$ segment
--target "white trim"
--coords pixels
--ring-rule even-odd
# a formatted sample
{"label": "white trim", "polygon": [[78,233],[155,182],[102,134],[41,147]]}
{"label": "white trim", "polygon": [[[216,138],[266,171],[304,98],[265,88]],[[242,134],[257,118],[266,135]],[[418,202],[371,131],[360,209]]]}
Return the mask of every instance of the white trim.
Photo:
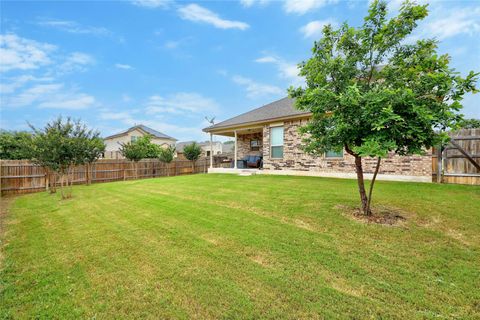
{"label": "white trim", "polygon": [[274,123],[270,123],[269,125],[270,129],[272,127],[277,127],[284,126],[284,122],[278,122]]}
{"label": "white trim", "polygon": [[[251,172],[256,174],[273,175],[305,176],[320,177],[338,178],[349,179],[356,179],[356,173],[330,172],[310,171],[288,170],[270,170],[246,169],[224,168],[212,168],[208,170],[208,173],[221,173],[238,174],[247,172]],[[417,182],[432,183],[432,176],[419,176],[401,175],[397,175],[377,174],[377,180],[391,181],[410,182]],[[364,179],[371,179],[374,174],[364,174]]]}
{"label": "white trim", "polygon": [[234,169],[237,169],[237,140],[238,139],[237,134],[237,130],[234,130],[235,143],[234,144]]}

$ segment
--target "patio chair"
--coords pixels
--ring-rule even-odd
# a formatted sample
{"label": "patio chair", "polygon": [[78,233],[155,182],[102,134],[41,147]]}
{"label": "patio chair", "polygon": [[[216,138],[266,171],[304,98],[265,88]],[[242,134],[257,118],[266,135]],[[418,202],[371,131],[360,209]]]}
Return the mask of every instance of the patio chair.
{"label": "patio chair", "polygon": [[251,155],[246,157],[245,156],[246,163],[246,167],[249,168],[260,168],[262,161],[262,157],[257,155]]}

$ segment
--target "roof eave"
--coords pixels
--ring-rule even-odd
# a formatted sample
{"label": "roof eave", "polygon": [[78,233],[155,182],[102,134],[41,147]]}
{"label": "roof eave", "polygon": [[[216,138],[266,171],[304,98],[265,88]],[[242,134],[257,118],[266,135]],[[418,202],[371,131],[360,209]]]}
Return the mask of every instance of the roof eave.
{"label": "roof eave", "polygon": [[273,122],[278,121],[294,119],[305,118],[310,118],[312,115],[311,111],[307,113],[304,113],[300,114],[273,118],[265,119],[254,121],[240,123],[232,125],[220,126],[212,126],[202,129],[202,131],[207,133],[212,132],[219,130],[223,131],[225,130],[238,128],[242,128],[247,126],[264,124]]}

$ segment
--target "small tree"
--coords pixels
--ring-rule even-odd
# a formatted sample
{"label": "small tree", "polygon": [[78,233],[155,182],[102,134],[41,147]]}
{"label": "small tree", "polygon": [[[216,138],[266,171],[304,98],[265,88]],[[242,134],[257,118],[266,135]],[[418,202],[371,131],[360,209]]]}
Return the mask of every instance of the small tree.
{"label": "small tree", "polygon": [[137,163],[141,160],[147,158],[157,158],[159,153],[159,146],[151,143],[151,137],[148,135],[141,137],[135,141],[121,144],[120,152],[127,160],[133,161],[134,165],[135,177],[136,179],[138,177],[137,172]]}
{"label": "small tree", "polygon": [[[51,171],[54,175],[52,192],[55,192],[56,186],[56,177],[60,174],[61,191],[62,199],[68,198],[64,188],[66,176],[69,168],[74,161],[75,148],[72,139],[74,128],[74,124],[69,117],[66,122],[60,117],[48,124],[42,129],[37,129],[31,125],[30,126],[34,132],[34,136],[32,146],[32,161],[37,164],[45,168],[50,173]],[[68,180],[66,184],[68,185]]]}
{"label": "small tree", "polygon": [[8,131],[0,130],[0,159],[20,160],[25,159],[31,159],[32,134],[28,132],[20,131]]}
{"label": "small tree", "polygon": [[[313,57],[299,65],[301,75],[306,77],[306,88],[289,89],[290,96],[296,98],[296,108],[312,112],[312,120],[300,130],[304,134],[305,150],[317,156],[328,151],[345,149],[347,153],[354,157],[363,214],[371,214],[370,206],[374,182],[379,170],[381,158],[386,157],[390,151],[400,155],[419,154],[437,144],[448,140],[448,135],[443,131],[447,128],[454,128],[461,117],[458,112],[462,106],[460,102],[466,92],[476,92],[475,84],[478,73],[470,72],[464,79],[449,67],[450,57],[436,53],[437,44],[435,40],[421,40],[413,44],[405,44],[405,39],[417,26],[418,21],[427,17],[427,7],[404,1],[398,16],[388,19],[386,2],[376,0],[372,3],[361,27],[354,28],[345,23],[335,31],[330,24],[324,27],[322,38],[313,45]],[[368,196],[365,189],[362,162],[362,157],[378,157]]]}
{"label": "small tree", "polygon": [[[105,148],[103,142],[99,137],[99,132],[90,130],[83,124],[79,120],[73,121],[69,118],[65,121],[60,117],[54,121],[46,125],[44,129],[37,129],[32,126],[31,127],[34,132],[31,151],[32,157],[32,161],[40,165],[46,169],[48,174],[53,173],[54,177],[51,186],[51,191],[55,192],[57,176],[60,175],[61,189],[62,199],[69,198],[72,196],[73,172],[75,165],[87,165],[92,163],[98,159]],[[89,183],[88,174],[88,165],[87,168],[87,183]]]}
{"label": "small tree", "polygon": [[199,158],[202,152],[201,147],[195,142],[192,143],[184,147],[183,151],[185,158],[191,161],[192,161],[192,169],[194,173],[195,171],[195,163]]}
{"label": "small tree", "polygon": [[175,146],[171,145],[167,146],[169,147],[164,148],[160,148],[159,152],[158,157],[161,162],[165,163],[167,170],[167,176],[169,176],[170,171],[169,164],[173,161],[175,154],[176,150]]}
{"label": "small tree", "polygon": [[145,153],[144,158],[149,159],[153,159],[158,158],[159,153],[161,148],[160,146],[151,142],[152,136],[150,135],[146,135],[144,136],[139,138],[135,143],[139,144],[144,150]]}

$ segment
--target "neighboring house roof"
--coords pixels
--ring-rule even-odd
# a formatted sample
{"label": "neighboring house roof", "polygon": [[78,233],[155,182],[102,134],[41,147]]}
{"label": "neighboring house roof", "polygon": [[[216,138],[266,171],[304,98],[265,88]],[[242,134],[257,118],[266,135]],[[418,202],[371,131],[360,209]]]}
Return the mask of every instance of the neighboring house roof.
{"label": "neighboring house roof", "polygon": [[219,128],[229,127],[251,123],[259,122],[281,118],[285,118],[310,114],[310,112],[298,110],[294,106],[294,99],[287,97],[284,98],[252,110],[237,116],[218,123],[204,129],[202,130],[206,132]]}
{"label": "neighboring house roof", "polygon": [[222,153],[232,153],[234,150],[234,143],[223,143],[222,146]]}
{"label": "neighboring house roof", "polygon": [[[176,145],[176,150],[178,153],[182,153],[185,146],[188,145],[192,144],[194,142],[199,146],[202,147],[208,147],[210,146],[210,142],[208,141],[202,142],[190,141],[186,141],[182,142],[177,142]],[[213,145],[217,145],[222,143],[218,141],[213,141]]]}
{"label": "neighboring house roof", "polygon": [[138,129],[157,138],[167,139],[176,141],[178,140],[174,138],[163,133],[148,127],[144,125],[136,125],[126,130],[121,132],[104,138],[105,139],[109,139],[124,135],[134,130]]}

